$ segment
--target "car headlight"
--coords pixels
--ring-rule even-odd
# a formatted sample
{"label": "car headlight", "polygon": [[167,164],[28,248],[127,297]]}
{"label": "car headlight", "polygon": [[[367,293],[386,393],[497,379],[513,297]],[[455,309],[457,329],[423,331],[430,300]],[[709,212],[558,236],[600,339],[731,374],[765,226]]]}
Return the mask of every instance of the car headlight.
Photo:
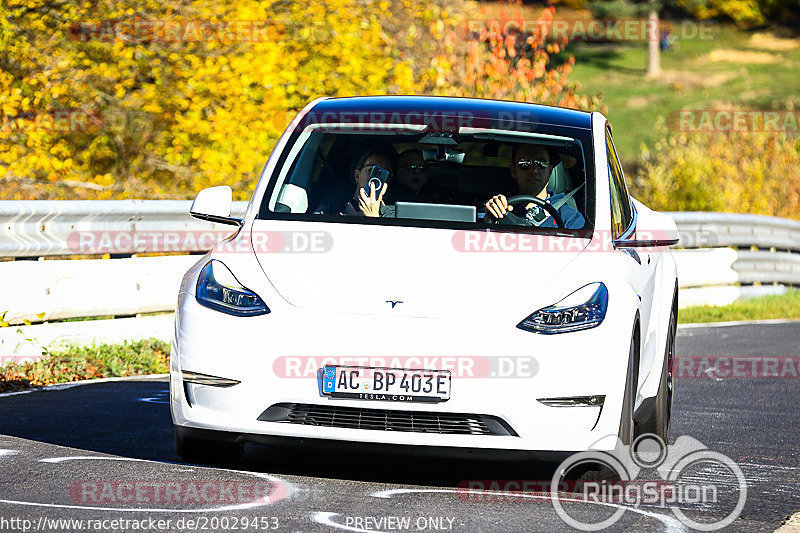
{"label": "car headlight", "polygon": [[601,282],[595,282],[578,289],[557,303],[538,310],[519,323],[517,327],[524,330],[544,334],[553,334],[577,331],[597,327],[605,318],[608,302],[608,292],[606,286]]}
{"label": "car headlight", "polygon": [[235,277],[223,263],[217,260],[213,260],[204,266],[199,275],[196,290],[196,300],[203,306],[225,313],[237,316],[255,316],[270,313],[269,308],[257,294],[241,285]]}

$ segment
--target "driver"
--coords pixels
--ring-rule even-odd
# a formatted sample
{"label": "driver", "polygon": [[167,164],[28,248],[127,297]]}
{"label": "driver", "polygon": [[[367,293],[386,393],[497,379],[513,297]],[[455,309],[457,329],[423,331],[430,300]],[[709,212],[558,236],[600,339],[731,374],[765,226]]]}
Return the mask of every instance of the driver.
{"label": "driver", "polygon": [[[564,193],[552,194],[546,189],[553,167],[548,150],[543,146],[531,144],[518,144],[513,147],[510,172],[517,185],[519,195],[534,196],[552,205],[558,203],[565,195]],[[485,204],[487,221],[503,224],[548,227],[557,227],[554,219],[541,207],[532,202],[516,208],[508,204],[507,198],[502,193],[494,196]],[[578,210],[565,203],[557,207],[565,228],[578,229],[584,227],[584,218]]]}

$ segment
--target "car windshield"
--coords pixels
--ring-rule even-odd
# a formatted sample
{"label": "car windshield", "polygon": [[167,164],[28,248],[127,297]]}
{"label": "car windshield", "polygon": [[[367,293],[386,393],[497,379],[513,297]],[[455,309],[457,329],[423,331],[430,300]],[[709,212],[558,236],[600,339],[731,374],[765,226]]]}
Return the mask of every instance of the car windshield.
{"label": "car windshield", "polygon": [[[430,132],[425,126],[389,129],[382,129],[377,125],[357,128],[312,124],[293,136],[282,153],[259,211],[259,217],[314,221],[461,228],[487,228],[496,221],[485,209],[486,202],[500,194],[509,200],[522,195],[512,206],[518,218],[507,217],[502,230],[558,231],[573,234],[578,230],[585,231],[593,226],[594,175],[586,154],[591,155],[591,133],[581,128],[535,126],[535,132],[465,128],[452,132]],[[375,186],[386,184],[379,215],[365,216],[359,204],[360,191],[369,192],[370,182]],[[554,209],[562,216],[560,229],[549,215]],[[551,210],[532,199],[535,195],[550,205]]]}

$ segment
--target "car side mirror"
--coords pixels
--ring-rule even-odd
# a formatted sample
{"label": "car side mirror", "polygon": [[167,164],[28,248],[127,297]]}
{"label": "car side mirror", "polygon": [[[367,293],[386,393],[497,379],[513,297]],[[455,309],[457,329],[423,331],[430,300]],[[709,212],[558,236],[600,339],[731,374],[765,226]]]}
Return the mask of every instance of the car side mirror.
{"label": "car side mirror", "polygon": [[231,225],[241,225],[243,220],[230,216],[232,203],[232,190],[230,186],[224,185],[204,189],[199,192],[195,198],[190,209],[190,214],[192,217],[207,221]]}
{"label": "car side mirror", "polygon": [[630,237],[614,241],[615,247],[652,248],[668,247],[677,244],[681,238],[675,221],[668,215],[652,210],[637,200],[631,199],[635,210],[635,230]]}

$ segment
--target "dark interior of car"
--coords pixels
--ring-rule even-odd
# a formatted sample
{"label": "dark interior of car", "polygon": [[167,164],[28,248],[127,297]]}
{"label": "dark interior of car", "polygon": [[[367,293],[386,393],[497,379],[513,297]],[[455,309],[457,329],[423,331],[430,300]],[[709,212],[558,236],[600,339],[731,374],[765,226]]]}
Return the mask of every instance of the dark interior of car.
{"label": "dark interior of car", "polygon": [[[452,203],[480,208],[494,194],[513,195],[517,186],[509,173],[512,146],[508,143],[490,142],[468,143],[466,157],[463,163],[427,160],[428,183],[448,192]],[[354,139],[355,135],[330,135],[316,152],[316,174],[307,188],[309,212],[313,212],[331,188],[338,187],[348,190],[352,187],[352,159],[361,139]],[[561,161],[553,170],[548,187],[553,193],[567,193],[584,182],[583,156],[570,146],[560,150],[554,149]],[[407,149],[426,149],[425,145],[410,142],[406,137],[382,139],[392,146],[395,157]],[[567,203],[585,213],[585,191],[579,191]],[[392,202],[391,181],[387,201]]]}

